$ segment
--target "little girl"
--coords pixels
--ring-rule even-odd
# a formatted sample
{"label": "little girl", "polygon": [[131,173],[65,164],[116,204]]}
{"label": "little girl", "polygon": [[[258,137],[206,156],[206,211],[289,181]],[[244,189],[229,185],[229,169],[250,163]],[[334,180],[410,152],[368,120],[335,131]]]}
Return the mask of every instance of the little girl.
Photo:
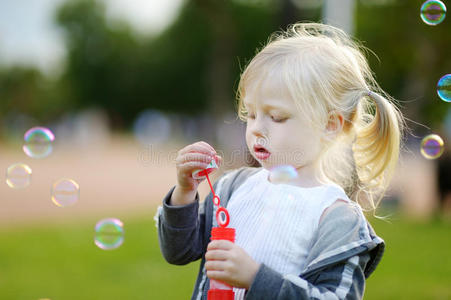
{"label": "little girl", "polygon": [[[362,210],[374,210],[386,189],[398,158],[403,122],[401,114],[377,85],[360,47],[341,30],[328,25],[299,23],[290,27],[288,31],[273,36],[270,41],[251,61],[242,74],[238,89],[238,116],[247,123],[246,140],[250,152],[261,164],[261,168],[246,167],[228,172],[217,181],[214,188],[230,215],[230,227],[236,228],[236,243],[223,240],[210,241],[210,230],[216,223],[211,192],[201,204],[196,190],[201,180],[192,178],[192,171],[205,168],[213,158],[219,164],[222,160],[211,146],[204,142],[197,142],[180,150],[176,159],[177,183],[166,196],[157,214],[160,246],[166,261],[175,264],[183,264],[202,259],[192,299],[206,299],[210,279],[224,282],[234,287],[235,299],[362,299],[366,279],[378,265],[384,250],[384,242],[374,232],[363,215]],[[277,185],[270,180],[271,169],[281,165],[293,166],[298,174],[295,180]]]}

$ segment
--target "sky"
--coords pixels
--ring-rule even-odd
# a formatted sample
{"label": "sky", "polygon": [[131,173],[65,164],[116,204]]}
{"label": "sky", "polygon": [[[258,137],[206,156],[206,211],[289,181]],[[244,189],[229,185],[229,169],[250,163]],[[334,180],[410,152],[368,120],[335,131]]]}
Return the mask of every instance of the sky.
{"label": "sky", "polygon": [[[7,66],[15,64],[30,65],[36,66],[44,72],[50,74],[59,70],[66,54],[61,33],[53,23],[53,18],[56,8],[67,0],[0,0],[0,66]],[[177,14],[179,9],[185,0],[99,0],[106,3],[108,18],[127,20],[139,34],[152,34],[158,32],[170,23]]]}

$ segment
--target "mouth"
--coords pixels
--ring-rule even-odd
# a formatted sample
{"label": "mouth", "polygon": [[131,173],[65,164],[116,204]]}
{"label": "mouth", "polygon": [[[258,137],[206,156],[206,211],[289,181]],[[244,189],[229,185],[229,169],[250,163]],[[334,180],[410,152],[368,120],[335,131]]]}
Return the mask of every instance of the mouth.
{"label": "mouth", "polygon": [[264,160],[268,159],[271,154],[267,149],[260,145],[254,145],[254,149],[253,147],[254,153],[256,158],[260,160]]}

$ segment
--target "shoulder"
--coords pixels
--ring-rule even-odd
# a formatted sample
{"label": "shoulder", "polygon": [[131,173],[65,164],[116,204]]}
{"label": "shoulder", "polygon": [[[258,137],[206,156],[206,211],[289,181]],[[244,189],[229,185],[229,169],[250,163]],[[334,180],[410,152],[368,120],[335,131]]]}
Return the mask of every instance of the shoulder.
{"label": "shoulder", "polygon": [[353,228],[357,226],[362,225],[362,223],[366,223],[366,219],[363,214],[359,205],[355,203],[348,199],[341,199],[343,198],[338,198],[329,206],[324,210],[321,216],[319,223],[320,227],[326,227],[332,225],[339,225],[343,226],[348,229]]}
{"label": "shoulder", "polygon": [[230,197],[234,190],[235,190],[251,176],[261,170],[261,168],[245,167],[240,167],[242,168],[229,170],[223,173],[220,177],[215,184],[215,192],[221,196],[221,204],[226,206]]}
{"label": "shoulder", "polygon": [[219,184],[234,188],[238,185],[243,182],[248,178],[262,169],[260,166],[260,168],[250,167],[243,167],[236,169],[228,170],[219,178],[218,183]]}
{"label": "shoulder", "polygon": [[371,259],[365,270],[365,275],[368,276],[375,269],[381,258],[385,247],[384,241],[378,237],[365,217],[359,205],[354,202],[342,201],[337,200],[324,211],[320,222],[314,244],[309,255],[309,269],[313,269],[349,258],[355,255],[362,255],[366,253],[370,253]]}
{"label": "shoulder", "polygon": [[334,241],[335,244],[342,244],[357,242],[361,244],[371,242],[375,235],[360,206],[354,201],[338,199],[325,209],[320,219],[318,227],[318,239]]}
{"label": "shoulder", "polygon": [[261,170],[262,170],[262,167],[251,167],[246,166],[235,169],[229,170],[224,173],[225,176],[239,176],[244,177],[252,175]]}

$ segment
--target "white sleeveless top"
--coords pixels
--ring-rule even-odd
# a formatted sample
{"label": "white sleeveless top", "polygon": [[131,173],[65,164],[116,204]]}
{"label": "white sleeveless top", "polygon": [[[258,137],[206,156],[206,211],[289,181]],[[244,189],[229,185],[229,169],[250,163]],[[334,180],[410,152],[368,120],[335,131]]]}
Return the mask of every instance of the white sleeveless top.
{"label": "white sleeveless top", "polygon": [[[292,274],[298,276],[305,267],[305,260],[307,256],[321,216],[324,210],[338,199],[350,201],[341,187],[333,184],[307,188],[286,184],[274,184],[268,181],[269,170],[263,169],[248,178],[232,195],[227,205],[230,216],[230,227],[236,228],[236,244],[243,248],[256,262],[263,263],[283,275]],[[244,299],[244,290],[235,288],[235,299]]]}

